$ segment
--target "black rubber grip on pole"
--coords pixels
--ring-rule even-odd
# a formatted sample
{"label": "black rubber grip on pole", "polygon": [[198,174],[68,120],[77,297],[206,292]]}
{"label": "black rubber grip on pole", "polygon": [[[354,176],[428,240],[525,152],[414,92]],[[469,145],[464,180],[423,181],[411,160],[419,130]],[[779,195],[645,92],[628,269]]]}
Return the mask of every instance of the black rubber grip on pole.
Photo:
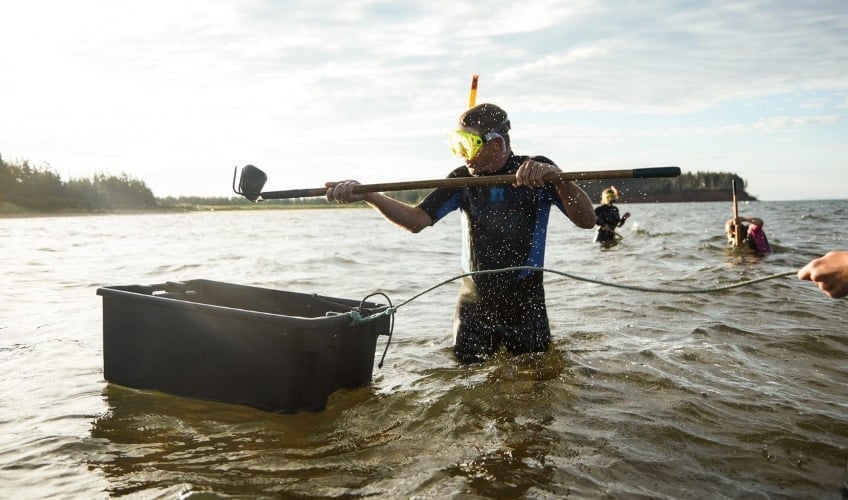
{"label": "black rubber grip on pole", "polygon": [[657,167],[633,169],[633,178],[657,178],[676,177],[680,176],[681,172],[680,168],[676,166],[670,166],[666,167]]}
{"label": "black rubber grip on pole", "polygon": [[261,193],[261,197],[266,200],[271,199],[286,199],[310,197],[325,196],[326,188],[307,188],[305,189],[296,189],[280,191],[270,191]]}

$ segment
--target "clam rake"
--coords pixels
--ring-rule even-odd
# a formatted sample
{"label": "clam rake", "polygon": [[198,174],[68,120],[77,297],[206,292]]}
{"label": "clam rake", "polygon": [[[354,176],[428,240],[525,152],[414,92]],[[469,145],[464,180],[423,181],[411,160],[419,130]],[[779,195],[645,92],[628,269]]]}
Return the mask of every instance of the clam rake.
{"label": "clam rake", "polygon": [[[376,192],[385,192],[435,188],[459,188],[475,186],[488,186],[512,184],[515,179],[515,175],[493,175],[489,176],[464,177],[357,185],[352,192],[358,194]],[[327,187],[262,192],[268,176],[260,169],[252,165],[245,165],[238,176],[238,167],[234,168],[233,181],[233,191],[253,202],[264,200],[315,197],[325,196]],[[625,170],[617,170],[562,172],[549,174],[543,178],[547,182],[558,180],[571,181],[639,178],[659,178],[678,177],[682,171],[676,166],[641,168]],[[237,176],[240,179],[236,187]]]}

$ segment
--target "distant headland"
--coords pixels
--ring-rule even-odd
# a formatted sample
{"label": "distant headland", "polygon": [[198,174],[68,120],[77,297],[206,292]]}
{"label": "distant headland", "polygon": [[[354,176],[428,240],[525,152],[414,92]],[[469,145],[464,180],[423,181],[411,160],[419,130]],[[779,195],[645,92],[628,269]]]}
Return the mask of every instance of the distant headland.
{"label": "distant headland", "polygon": [[716,172],[697,172],[695,173],[684,173],[675,178],[637,179],[620,179],[605,181],[596,181],[580,182],[580,184],[595,203],[599,203],[601,192],[610,186],[615,186],[620,195],[619,203],[664,202],[703,202],[728,201],[732,199],[732,187],[734,180],[737,187],[737,201],[756,201],[757,199],[746,191],[747,182],[734,173]]}
{"label": "distant headland", "polygon": [[[602,191],[614,185],[621,195],[617,203],[692,202],[730,201],[732,197],[732,187],[734,180],[737,187],[737,201],[756,201],[757,199],[745,190],[746,181],[734,173],[714,172],[697,172],[695,173],[682,173],[679,177],[667,178],[628,179],[576,181],[584,189],[595,204],[599,204]],[[430,190],[416,190],[388,194],[409,203],[420,201]]]}

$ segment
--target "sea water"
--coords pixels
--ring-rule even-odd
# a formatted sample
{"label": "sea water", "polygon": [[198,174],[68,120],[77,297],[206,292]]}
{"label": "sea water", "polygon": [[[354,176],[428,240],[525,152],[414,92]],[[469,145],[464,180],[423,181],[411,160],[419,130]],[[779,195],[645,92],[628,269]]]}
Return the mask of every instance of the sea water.
{"label": "sea water", "polygon": [[[594,244],[592,231],[580,230],[556,213],[550,223],[546,263],[546,280],[553,344],[548,353],[514,357],[502,355],[482,364],[462,366],[452,358],[452,316],[458,285],[452,281],[415,296],[461,273],[459,217],[454,214],[416,236],[394,227],[370,209],[270,210],[0,219],[0,264],[5,285],[0,302],[0,491],[5,498],[181,498],[376,497],[601,498],[839,498],[848,459],[848,300],[831,300],[810,284],[789,275],[731,289],[722,287],[795,270],[831,249],[848,248],[848,201],[755,202],[739,206],[741,214],[761,217],[775,253],[760,257],[727,249],[722,227],[731,214],[730,203],[622,204],[633,215],[620,230],[623,239],[610,249]],[[380,291],[398,305],[393,336],[384,364],[366,387],[332,393],[325,412],[285,415],[115,386],[103,379],[100,286],[147,284],[199,278],[355,299]],[[376,350],[379,361],[387,337],[380,337]]]}

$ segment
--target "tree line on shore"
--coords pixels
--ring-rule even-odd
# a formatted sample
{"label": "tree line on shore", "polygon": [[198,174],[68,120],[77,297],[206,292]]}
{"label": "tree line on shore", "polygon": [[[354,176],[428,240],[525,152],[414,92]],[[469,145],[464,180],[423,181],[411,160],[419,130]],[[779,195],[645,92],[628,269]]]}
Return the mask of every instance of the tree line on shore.
{"label": "tree line on shore", "polygon": [[[25,160],[20,162],[5,162],[0,155],[0,202],[25,210],[40,212],[71,211],[106,212],[118,210],[185,209],[199,207],[233,207],[251,205],[249,201],[240,196],[222,197],[206,197],[188,196],[157,198],[144,181],[132,177],[125,173],[118,175],[99,173],[90,178],[64,180],[48,167],[35,167]],[[601,191],[614,184],[622,195],[622,201],[637,202],[668,201],[711,201],[719,199],[730,199],[731,184],[735,179],[740,200],[755,200],[745,192],[746,181],[735,174],[722,172],[695,172],[672,178],[630,179],[619,179],[612,181],[587,181],[579,183],[593,200],[599,200]],[[268,200],[263,204],[275,206],[319,207],[329,205],[323,197],[282,200]],[[429,192],[429,188],[388,193],[392,197],[408,203],[417,203]]]}
{"label": "tree line on shore", "polygon": [[133,178],[124,173],[118,176],[99,173],[88,179],[72,179],[65,181],[48,167],[35,167],[27,161],[17,163],[5,162],[0,156],[0,201],[28,210],[46,212],[63,210],[86,211],[109,211],[119,209],[141,209],[154,208],[158,203],[152,192],[144,182]]}

